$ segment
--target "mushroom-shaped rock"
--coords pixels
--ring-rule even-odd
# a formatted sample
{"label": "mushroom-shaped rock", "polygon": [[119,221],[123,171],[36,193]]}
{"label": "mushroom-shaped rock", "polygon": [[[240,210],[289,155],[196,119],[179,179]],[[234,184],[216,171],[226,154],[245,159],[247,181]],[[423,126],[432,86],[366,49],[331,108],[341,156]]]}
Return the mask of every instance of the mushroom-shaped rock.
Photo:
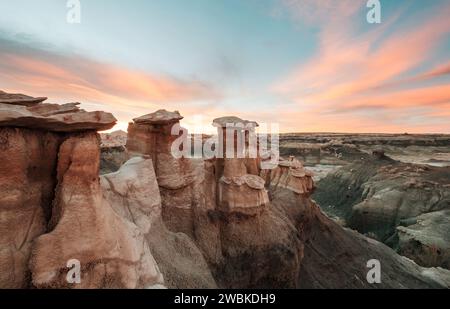
{"label": "mushroom-shaped rock", "polygon": [[183,118],[178,111],[170,112],[164,109],[162,109],[152,113],[133,119],[134,122],[138,124],[146,124],[161,125],[174,123],[178,122],[183,119]]}
{"label": "mushroom-shaped rock", "polygon": [[297,194],[307,194],[312,192],[314,188],[313,173],[305,169],[300,161],[292,157],[288,160],[284,160],[280,161],[278,167],[274,169],[270,170],[262,170],[261,177],[266,180],[266,184],[276,187],[282,187],[290,190]]}
{"label": "mushroom-shaped rock", "polygon": [[74,132],[90,130],[94,130],[101,131],[111,129],[117,122],[116,118],[110,113],[100,111],[92,112],[87,112],[83,110],[75,109],[74,106],[54,105],[50,107],[42,107],[48,112],[47,114],[35,106],[31,107],[4,104],[0,103],[0,127],[21,127],[45,130],[55,132]]}
{"label": "mushroom-shaped rock", "polygon": [[8,94],[0,91],[0,127],[22,127],[42,130],[54,132],[66,132],[64,133],[95,130],[101,131],[111,129],[117,122],[116,118],[110,113],[100,111],[88,112],[79,108],[80,103],[54,104],[40,104],[47,98],[34,98],[20,94]]}
{"label": "mushroom-shaped rock", "polygon": [[48,97],[33,97],[22,94],[11,94],[0,90],[0,103],[5,104],[20,105],[27,106],[31,106],[36,105],[48,99],[46,98]]}

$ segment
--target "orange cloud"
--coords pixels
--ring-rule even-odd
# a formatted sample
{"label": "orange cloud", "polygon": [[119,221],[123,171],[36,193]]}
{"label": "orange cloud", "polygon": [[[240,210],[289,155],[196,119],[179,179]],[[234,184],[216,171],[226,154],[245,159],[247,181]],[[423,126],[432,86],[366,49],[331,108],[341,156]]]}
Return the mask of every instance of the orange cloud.
{"label": "orange cloud", "polygon": [[[395,13],[392,18],[385,21],[368,32],[361,34],[353,34],[355,27],[348,21],[358,19],[354,16],[358,1],[354,6],[342,5],[331,20],[323,20],[322,30],[319,34],[319,49],[317,55],[296,69],[290,75],[274,85],[273,91],[296,103],[302,114],[296,113],[300,119],[308,118],[308,123],[302,123],[305,130],[316,129],[338,131],[365,131],[369,130],[381,132],[401,132],[407,129],[436,131],[436,129],[450,131],[450,120],[436,115],[447,115],[446,110],[450,101],[450,84],[426,86],[422,84],[412,87],[414,83],[450,74],[448,65],[444,65],[413,77],[405,78],[411,71],[420,67],[433,57],[438,46],[450,33],[450,5],[441,6],[432,18],[423,20],[411,29],[390,33],[391,27],[400,15]],[[409,86],[410,89],[395,88],[394,86]],[[417,110],[421,108],[426,109],[421,111],[422,115]],[[339,14],[346,10],[346,14]]]}

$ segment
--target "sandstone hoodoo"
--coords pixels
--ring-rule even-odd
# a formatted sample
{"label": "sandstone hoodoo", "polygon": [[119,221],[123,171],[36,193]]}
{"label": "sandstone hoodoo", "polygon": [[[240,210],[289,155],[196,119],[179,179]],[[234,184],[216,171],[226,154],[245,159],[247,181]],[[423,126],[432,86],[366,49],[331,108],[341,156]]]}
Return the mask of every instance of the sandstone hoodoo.
{"label": "sandstone hoodoo", "polygon": [[184,131],[179,126],[179,121],[184,118],[177,111],[173,112],[169,112],[165,110],[159,110],[159,111],[134,119],[134,122],[129,124],[128,131],[128,135],[126,147],[130,156],[134,156],[147,155],[152,159],[162,198],[163,216],[170,230],[178,232],[184,232],[191,236],[193,229],[193,225],[191,213],[195,197],[194,182],[194,176],[195,172],[190,160],[185,157],[175,157],[172,153],[172,143],[180,137],[180,132]]}
{"label": "sandstone hoodoo", "polygon": [[314,191],[313,173],[303,167],[303,164],[294,157],[291,157],[287,160],[281,159],[277,167],[273,169],[266,169],[261,171],[261,176],[265,179],[267,184],[276,188],[280,187],[288,189],[298,194],[310,194]]}
{"label": "sandstone hoodoo", "polygon": [[[256,137],[254,131],[257,123],[244,120],[237,117],[222,117],[214,120],[213,125],[218,128],[218,157],[216,157],[216,168],[215,173],[218,180],[218,205],[220,209],[229,212],[239,211],[244,212],[251,212],[258,211],[265,207],[269,202],[268,196],[264,186],[264,180],[258,176],[257,155]],[[251,147],[250,138],[254,138],[253,148],[254,158],[250,157]]]}
{"label": "sandstone hoodoo", "polygon": [[[421,287],[425,286],[442,287],[447,286],[450,274],[440,269],[425,270],[408,260],[403,259],[390,249],[355,233],[345,230],[321,213],[319,207],[309,198],[314,189],[313,174],[294,158],[284,159],[274,164],[261,164],[267,162],[271,156],[259,154],[259,146],[256,142],[257,156],[250,156],[250,135],[255,133],[256,123],[233,117],[218,118],[212,124],[218,128],[218,137],[215,145],[216,157],[207,159],[171,158],[172,170],[161,168],[158,162],[169,155],[170,144],[181,135],[168,136],[174,125],[179,125],[180,114],[163,111],[141,117],[146,123],[133,122],[130,126],[127,145],[132,155],[145,155],[155,160],[157,181],[161,192],[163,225],[180,235],[186,234],[200,251],[207,263],[217,285],[224,288],[279,287],[372,287],[365,279],[367,261],[376,257],[384,261],[390,277],[383,277],[382,287]],[[163,255],[152,249],[165,277],[171,282],[168,286],[179,286],[173,272],[176,268],[164,262]],[[189,187],[177,186],[167,189],[167,174],[184,180],[188,174],[193,184]],[[184,170],[177,169],[183,161]],[[329,259],[334,261],[335,267],[331,267]],[[256,167],[247,163],[257,163]],[[160,242],[155,247],[161,249]]]}
{"label": "sandstone hoodoo", "polygon": [[70,287],[64,271],[69,260],[77,259],[82,266],[81,272],[82,282],[75,287],[101,288],[106,287],[139,287],[163,282],[142,241],[135,226],[115,213],[101,197],[98,174],[99,162],[99,137],[95,130],[112,128],[117,121],[110,113],[98,112],[89,113],[79,109],[78,103],[60,105],[41,103],[45,98],[34,99],[23,95],[6,95],[2,93],[2,102],[0,106],[0,179],[1,187],[0,212],[2,232],[0,236],[0,286],[7,288],[34,287]]}

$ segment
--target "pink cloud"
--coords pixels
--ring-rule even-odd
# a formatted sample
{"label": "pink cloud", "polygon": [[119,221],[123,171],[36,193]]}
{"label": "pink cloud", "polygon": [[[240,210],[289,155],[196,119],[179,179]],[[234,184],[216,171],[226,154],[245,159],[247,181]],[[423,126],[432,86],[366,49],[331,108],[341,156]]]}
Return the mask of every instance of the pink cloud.
{"label": "pink cloud", "polygon": [[[403,77],[433,58],[439,45],[450,33],[450,5],[441,6],[438,12],[419,22],[412,28],[391,33],[391,27],[400,15],[396,14],[368,32],[361,34],[354,33],[355,25],[350,21],[355,20],[356,9],[350,4],[339,6],[334,18],[328,21],[320,16],[329,14],[327,4],[324,10],[317,6],[318,12],[309,14],[323,22],[319,35],[319,50],[314,57],[294,70],[291,74],[274,85],[273,91],[296,103],[303,113],[297,117],[302,119],[306,114],[309,124],[304,123],[304,128],[329,130],[333,128],[354,131],[370,129],[380,131],[393,130],[402,132],[407,127],[433,130],[437,128],[450,130],[449,126],[438,122],[428,125],[424,122],[434,122],[434,114],[442,114],[450,101],[450,85],[421,86],[411,89],[382,89],[384,85],[392,85],[396,80],[415,81],[430,79],[448,74],[448,66],[443,65],[412,78]],[[400,123],[399,119],[404,115],[413,117],[413,109],[423,107],[435,111],[426,114],[422,123]],[[377,111],[378,119],[373,119],[373,111]],[[304,2],[292,0],[296,3]],[[299,12],[300,16],[306,12]]]}

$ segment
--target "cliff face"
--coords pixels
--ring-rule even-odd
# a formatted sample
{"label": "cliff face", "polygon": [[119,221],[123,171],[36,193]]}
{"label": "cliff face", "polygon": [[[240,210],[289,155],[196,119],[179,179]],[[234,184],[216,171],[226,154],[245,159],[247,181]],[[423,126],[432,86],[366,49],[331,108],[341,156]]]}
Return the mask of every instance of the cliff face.
{"label": "cliff face", "polygon": [[46,232],[48,220],[51,214],[51,207],[54,196],[54,189],[56,185],[56,169],[59,147],[63,137],[54,133],[15,128],[9,128],[1,127],[0,132],[0,263],[1,267],[0,276],[0,287],[17,288],[27,287],[30,274],[28,263],[32,244],[35,238]]}

